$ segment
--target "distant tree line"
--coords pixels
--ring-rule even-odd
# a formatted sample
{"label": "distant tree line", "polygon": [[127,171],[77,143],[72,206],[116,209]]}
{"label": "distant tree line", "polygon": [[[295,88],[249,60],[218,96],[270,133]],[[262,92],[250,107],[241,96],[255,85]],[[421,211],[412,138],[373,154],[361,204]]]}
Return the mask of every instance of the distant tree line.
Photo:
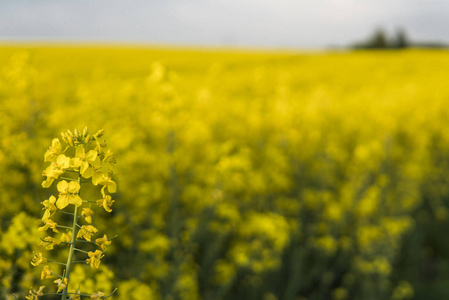
{"label": "distant tree line", "polygon": [[412,42],[408,37],[404,29],[397,29],[393,37],[389,37],[384,29],[378,28],[368,39],[364,41],[355,43],[349,47],[356,49],[403,49],[412,47],[415,48],[448,48],[449,45],[444,43],[438,42]]}

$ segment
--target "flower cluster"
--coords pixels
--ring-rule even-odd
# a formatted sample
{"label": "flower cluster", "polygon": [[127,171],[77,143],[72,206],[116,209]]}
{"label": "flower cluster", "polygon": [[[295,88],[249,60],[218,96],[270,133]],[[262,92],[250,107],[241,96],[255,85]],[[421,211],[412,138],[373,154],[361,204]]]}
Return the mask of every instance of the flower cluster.
{"label": "flower cluster", "polygon": [[[93,295],[84,294],[79,291],[69,291],[71,265],[75,263],[84,263],[89,265],[93,268],[98,268],[107,246],[112,243],[106,234],[96,239],[92,240],[99,230],[93,225],[93,215],[92,204],[102,207],[108,212],[112,211],[113,200],[110,194],[115,193],[117,187],[111,176],[115,173],[116,161],[113,152],[107,148],[107,144],[103,138],[104,131],[100,130],[91,136],[86,128],[81,132],[75,130],[61,133],[62,139],[54,138],[43,159],[51,164],[42,173],[46,177],[42,184],[43,188],[49,188],[57,181],[56,187],[58,192],[57,196],[53,195],[41,203],[44,211],[42,218],[43,225],[37,230],[46,232],[50,229],[54,234],[42,238],[39,245],[46,250],[54,250],[56,246],[70,248],[66,263],[49,260],[41,252],[35,253],[31,263],[34,266],[42,266],[41,279],[52,279],[56,286],[56,293],[61,293],[61,299],[81,299],[82,296],[101,299],[111,296],[99,291]],[[95,186],[101,185],[101,200],[91,200],[83,199],[80,195],[83,183]],[[37,290],[30,290],[29,294],[26,299],[35,300],[44,295],[43,290],[46,286],[42,286]],[[58,275],[50,268],[50,264],[63,265],[63,275]],[[57,224],[59,222],[67,222],[67,215],[73,217],[70,226]],[[80,244],[90,248],[85,250],[78,248]],[[81,217],[86,224],[78,224]],[[77,255],[84,255],[83,259]],[[59,232],[63,230],[67,232]]]}

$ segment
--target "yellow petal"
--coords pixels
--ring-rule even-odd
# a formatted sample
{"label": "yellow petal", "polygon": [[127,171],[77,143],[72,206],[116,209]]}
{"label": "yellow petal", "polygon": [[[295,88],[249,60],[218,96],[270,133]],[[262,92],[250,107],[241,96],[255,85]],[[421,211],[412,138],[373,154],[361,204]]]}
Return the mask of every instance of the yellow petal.
{"label": "yellow petal", "polygon": [[44,214],[42,218],[42,222],[43,221],[47,220],[50,216],[51,214],[49,210],[45,210]]}
{"label": "yellow petal", "polygon": [[54,152],[50,150],[47,150],[44,156],[44,161],[47,162],[52,162],[55,156],[54,157]]}
{"label": "yellow petal", "polygon": [[95,150],[90,150],[87,154],[85,159],[87,160],[85,161],[94,162],[96,160],[97,156],[97,151]]}
{"label": "yellow petal", "polygon": [[114,181],[110,181],[112,182],[108,185],[108,189],[109,193],[114,193],[116,192],[117,186],[115,182]]}
{"label": "yellow petal", "polygon": [[60,195],[60,196],[57,201],[56,204],[56,205],[58,208],[59,209],[63,209],[68,206],[69,202],[69,199],[67,195]]}
{"label": "yellow petal", "polygon": [[56,200],[56,197],[52,196],[50,196],[49,201],[50,203],[55,204]]}
{"label": "yellow petal", "polygon": [[69,168],[70,164],[70,158],[66,156],[63,154],[62,154],[58,156],[57,160],[57,164],[58,164],[60,168],[66,169]]}
{"label": "yellow petal", "polygon": [[63,180],[61,181],[57,184],[57,188],[60,193],[67,193],[69,185],[67,181]]}
{"label": "yellow petal", "polygon": [[72,158],[70,162],[70,166],[76,168],[80,167],[81,163],[81,159],[77,157],[73,158]]}
{"label": "yellow petal", "polygon": [[76,153],[75,156],[81,158],[83,158],[85,156],[85,152],[84,147],[83,145],[79,145],[76,149]]}
{"label": "yellow petal", "polygon": [[84,174],[89,167],[89,165],[86,161],[82,161],[80,165],[80,173],[83,174]]}
{"label": "yellow petal", "polygon": [[75,205],[78,207],[82,205],[82,198],[81,200],[80,196],[76,195],[71,195],[69,200],[70,204],[74,204]]}
{"label": "yellow petal", "polygon": [[90,167],[86,169],[82,175],[84,178],[88,178],[92,177],[95,172],[93,168],[91,167]]}
{"label": "yellow petal", "polygon": [[52,150],[61,151],[62,149],[62,148],[60,140],[58,138],[54,138],[52,141],[52,146],[50,146],[54,149]]}
{"label": "yellow petal", "polygon": [[54,181],[54,178],[52,178],[48,177],[45,181],[42,182],[42,187],[45,188],[49,188]]}
{"label": "yellow petal", "polygon": [[98,172],[95,172],[92,177],[92,182],[94,185],[98,185],[102,180],[103,178],[103,174]]}
{"label": "yellow petal", "polygon": [[68,190],[67,188],[68,193],[70,193],[74,194],[78,192],[80,188],[80,187],[79,183],[75,181],[71,181],[68,185]]}

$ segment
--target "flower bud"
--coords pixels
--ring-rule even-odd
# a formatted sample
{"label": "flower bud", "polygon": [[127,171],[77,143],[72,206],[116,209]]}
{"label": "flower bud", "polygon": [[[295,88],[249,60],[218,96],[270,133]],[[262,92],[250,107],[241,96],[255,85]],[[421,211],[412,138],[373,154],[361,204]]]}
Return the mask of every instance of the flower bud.
{"label": "flower bud", "polygon": [[72,130],[67,130],[67,135],[73,137],[74,136],[72,132],[70,131]]}
{"label": "flower bud", "polygon": [[85,138],[88,133],[88,129],[89,128],[85,127],[82,134],[83,138],[84,136]]}
{"label": "flower bud", "polygon": [[84,141],[85,144],[88,144],[90,142],[91,136],[89,133],[85,138]]}
{"label": "flower bud", "polygon": [[70,146],[74,147],[74,141],[72,137],[73,136],[67,136],[67,139]]}
{"label": "flower bud", "polygon": [[96,134],[94,135],[97,139],[98,138],[104,135],[104,129],[99,129],[101,130],[98,130]]}
{"label": "flower bud", "polygon": [[80,135],[79,131],[76,129],[75,128],[74,133],[75,137],[79,137]]}
{"label": "flower bud", "polygon": [[61,136],[63,141],[68,144],[69,143],[67,137],[67,135],[63,132],[61,132]]}

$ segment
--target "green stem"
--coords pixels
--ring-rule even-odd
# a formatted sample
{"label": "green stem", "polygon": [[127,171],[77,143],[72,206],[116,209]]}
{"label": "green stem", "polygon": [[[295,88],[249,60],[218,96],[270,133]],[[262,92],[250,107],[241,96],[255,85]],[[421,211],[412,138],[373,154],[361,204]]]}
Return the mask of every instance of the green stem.
{"label": "green stem", "polygon": [[60,262],[49,260],[47,260],[47,262],[61,265],[66,266],[66,264]]}
{"label": "green stem", "polygon": [[78,180],[74,178],[64,177],[61,176],[58,178],[70,181],[76,181]]}
{"label": "green stem", "polygon": [[57,228],[63,228],[71,230],[73,228],[71,227],[60,225],[56,225]]}
{"label": "green stem", "polygon": [[[67,285],[65,289],[63,291],[61,298],[61,300],[66,300],[67,298],[68,293],[69,281],[70,271],[73,259],[73,256],[75,248],[75,244],[77,232],[77,221],[78,207],[75,205],[73,216],[72,234],[72,238],[71,242],[68,256],[66,265],[66,269],[65,276],[67,279]],[[81,185],[81,176],[79,172],[78,173],[78,178],[77,182]],[[80,193],[80,191],[78,191],[78,196]]]}
{"label": "green stem", "polygon": [[64,214],[73,215],[73,213],[66,212],[62,210],[59,210],[57,211]]}
{"label": "green stem", "polygon": [[80,242],[83,243],[88,243],[96,245],[96,243],[92,241],[80,240],[75,241],[78,243]]}
{"label": "green stem", "polygon": [[56,276],[62,279],[63,279],[63,276],[59,275],[55,273],[51,272],[51,275]]}
{"label": "green stem", "polygon": [[[75,293],[71,292],[66,294],[71,295],[78,295],[86,297],[91,297],[91,295],[89,294],[79,293]],[[117,288],[115,288],[110,294],[102,297],[103,299],[111,297],[117,290]],[[59,293],[44,293],[44,297],[46,295],[62,295]]]}
{"label": "green stem", "polygon": [[88,254],[88,252],[77,248],[74,248],[74,250]]}

